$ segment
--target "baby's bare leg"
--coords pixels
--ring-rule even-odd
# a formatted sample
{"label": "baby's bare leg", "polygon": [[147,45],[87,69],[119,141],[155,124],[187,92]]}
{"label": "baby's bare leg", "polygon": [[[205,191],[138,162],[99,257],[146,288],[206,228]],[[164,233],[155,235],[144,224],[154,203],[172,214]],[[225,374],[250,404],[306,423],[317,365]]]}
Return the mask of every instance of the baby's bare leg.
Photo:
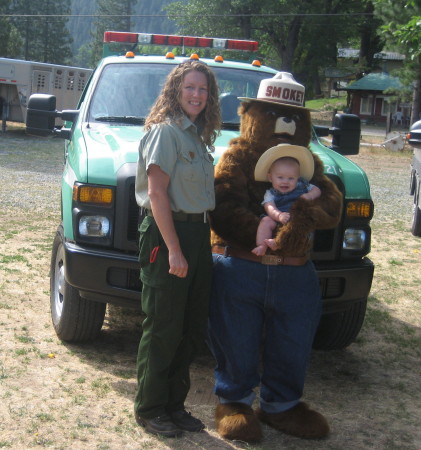
{"label": "baby's bare leg", "polygon": [[267,247],[265,240],[271,238],[273,231],[276,227],[277,223],[272,219],[268,216],[264,216],[261,220],[258,227],[256,235],[256,241],[257,247],[251,251],[258,256],[261,256],[265,254]]}

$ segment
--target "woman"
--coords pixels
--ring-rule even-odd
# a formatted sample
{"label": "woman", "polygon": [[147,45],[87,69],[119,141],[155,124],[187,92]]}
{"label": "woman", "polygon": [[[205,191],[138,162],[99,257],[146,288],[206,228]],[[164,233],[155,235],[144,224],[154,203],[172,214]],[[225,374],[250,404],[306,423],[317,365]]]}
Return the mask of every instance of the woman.
{"label": "woman", "polygon": [[138,388],[135,400],[135,414],[137,422],[149,432],[168,437],[178,436],[184,431],[201,431],[205,425],[185,410],[184,403],[190,387],[189,366],[205,337],[211,279],[212,261],[210,246],[210,230],[206,212],[214,208],[213,159],[208,150],[212,148],[220,125],[217,83],[214,74],[207,65],[198,61],[189,60],[176,67],[170,74],[145,123],[146,134],[140,141],[136,188],[136,198],[139,206],[145,209],[147,214],[140,226],[140,257],[142,290],[142,309],[146,316],[137,358]]}

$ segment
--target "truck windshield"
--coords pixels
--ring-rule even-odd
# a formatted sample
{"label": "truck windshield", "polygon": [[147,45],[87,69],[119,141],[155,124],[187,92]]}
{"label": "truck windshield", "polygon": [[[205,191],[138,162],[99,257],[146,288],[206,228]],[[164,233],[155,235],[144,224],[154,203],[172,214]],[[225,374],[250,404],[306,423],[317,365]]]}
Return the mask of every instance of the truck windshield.
{"label": "truck windshield", "polygon": [[[98,81],[89,108],[89,121],[135,124],[143,123],[165,82],[166,77],[175,66],[171,64],[143,63],[123,64],[110,64],[104,68]],[[256,97],[260,82],[263,78],[269,78],[273,76],[273,72],[259,72],[250,70],[227,67],[213,67],[217,77],[220,94],[221,112],[223,123],[229,126],[238,126],[240,120],[237,111],[240,101],[237,97]]]}

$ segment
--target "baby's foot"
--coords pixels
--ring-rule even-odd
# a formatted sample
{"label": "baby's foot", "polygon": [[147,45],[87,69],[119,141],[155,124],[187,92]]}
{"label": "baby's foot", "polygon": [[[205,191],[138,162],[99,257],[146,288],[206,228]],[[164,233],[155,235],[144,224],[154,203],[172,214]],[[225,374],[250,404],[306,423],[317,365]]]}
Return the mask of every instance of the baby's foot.
{"label": "baby's foot", "polygon": [[266,252],[267,246],[265,245],[260,245],[253,249],[252,252],[253,253],[258,256],[263,256]]}

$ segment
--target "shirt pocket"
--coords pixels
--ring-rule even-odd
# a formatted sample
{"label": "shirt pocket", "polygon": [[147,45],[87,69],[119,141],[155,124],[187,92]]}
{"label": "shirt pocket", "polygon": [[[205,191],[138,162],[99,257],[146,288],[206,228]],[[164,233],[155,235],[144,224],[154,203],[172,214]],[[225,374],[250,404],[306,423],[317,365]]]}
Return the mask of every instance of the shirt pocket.
{"label": "shirt pocket", "polygon": [[194,150],[184,149],[180,151],[178,168],[183,179],[189,181],[198,182],[201,180],[200,159]]}

